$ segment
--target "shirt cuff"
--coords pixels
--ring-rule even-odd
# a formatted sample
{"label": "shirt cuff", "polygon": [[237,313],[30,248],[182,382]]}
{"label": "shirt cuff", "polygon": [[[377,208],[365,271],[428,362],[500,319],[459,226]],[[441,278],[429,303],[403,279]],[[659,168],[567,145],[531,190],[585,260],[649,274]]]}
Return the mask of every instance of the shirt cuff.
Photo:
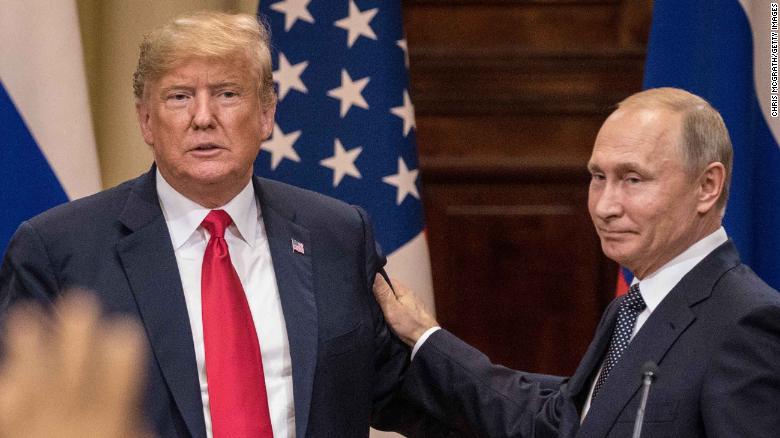
{"label": "shirt cuff", "polygon": [[417,352],[420,348],[431,335],[442,328],[439,326],[435,326],[425,331],[415,344],[412,351],[410,360],[413,360]]}

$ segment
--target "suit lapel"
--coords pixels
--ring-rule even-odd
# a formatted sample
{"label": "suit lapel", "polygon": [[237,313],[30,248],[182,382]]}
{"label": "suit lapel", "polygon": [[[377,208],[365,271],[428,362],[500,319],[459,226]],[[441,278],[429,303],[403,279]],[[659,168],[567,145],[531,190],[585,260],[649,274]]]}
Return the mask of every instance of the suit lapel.
{"label": "suit lapel", "polygon": [[577,369],[573,375],[562,389],[562,395],[571,402],[570,407],[562,410],[559,431],[559,436],[569,438],[575,436],[579,428],[581,412],[591,381],[591,377],[598,368],[608,346],[609,338],[615,318],[617,306],[614,301],[606,310],[597,328],[596,333]]}
{"label": "suit lapel", "polygon": [[659,365],[660,371],[659,375],[663,373],[663,358],[681,335],[697,319],[692,307],[710,296],[715,283],[722,273],[740,263],[734,245],[730,241],[720,246],[689,272],[670,292],[653,312],[632,341],[622,357],[612,370],[609,378],[585,419],[577,436],[598,437],[606,436],[618,417],[641,386],[640,368],[645,362],[652,361]]}
{"label": "suit lapel", "polygon": [[[306,436],[317,357],[318,345],[317,307],[313,287],[312,258],[313,243],[308,229],[295,222],[295,207],[288,204],[282,195],[261,179],[254,178],[255,191],[259,198],[264,224],[268,238],[272,260],[288,335],[292,365],[293,391],[295,410],[296,436],[302,437]],[[293,250],[293,240],[303,245],[299,250]]]}
{"label": "suit lapel", "polygon": [[205,438],[205,426],[192,335],[179,272],[166,223],[160,209],[155,187],[155,172],[153,170],[137,181],[119,220],[133,232],[118,242],[117,251],[138,306],[141,318],[151,344],[152,352],[176,404],[192,436]]}
{"label": "suit lapel", "polygon": [[612,370],[609,378],[593,404],[581,427],[579,436],[598,437],[606,436],[617,418],[640,387],[641,382],[640,369],[645,362],[650,361],[660,364],[665,354],[678,338],[695,319],[694,313],[690,310],[683,294],[679,292],[677,286],[656,309],[631,342],[624,354]]}
{"label": "suit lapel", "polygon": [[617,315],[620,299],[613,301],[607,309],[604,314],[594,337],[578,367],[571,379],[568,386],[570,393],[574,399],[579,401],[578,406],[580,411],[590,388],[591,378],[600,366],[609,344]]}

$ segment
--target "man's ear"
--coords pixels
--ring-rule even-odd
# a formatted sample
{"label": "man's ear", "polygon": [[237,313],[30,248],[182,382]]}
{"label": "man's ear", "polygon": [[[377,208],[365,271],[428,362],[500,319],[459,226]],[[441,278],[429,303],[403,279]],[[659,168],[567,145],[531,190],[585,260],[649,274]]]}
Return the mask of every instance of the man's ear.
{"label": "man's ear", "polygon": [[154,138],[153,131],[151,128],[151,117],[147,103],[143,98],[136,99],[136,114],[144,141],[151,146],[154,144]]}
{"label": "man's ear", "polygon": [[708,165],[702,173],[698,181],[698,196],[697,211],[702,214],[709,212],[713,208],[714,208],[724,189],[725,179],[725,168],[723,164],[719,162],[713,162]]}
{"label": "man's ear", "polygon": [[268,139],[272,134],[274,126],[276,105],[276,102],[263,109],[262,120],[261,119],[262,140],[264,141]]}

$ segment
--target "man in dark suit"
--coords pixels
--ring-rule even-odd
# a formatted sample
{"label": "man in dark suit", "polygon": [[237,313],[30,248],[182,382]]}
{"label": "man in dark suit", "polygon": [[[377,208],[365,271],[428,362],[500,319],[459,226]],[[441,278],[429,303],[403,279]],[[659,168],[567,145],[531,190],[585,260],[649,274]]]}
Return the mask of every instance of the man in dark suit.
{"label": "man in dark suit", "polygon": [[144,410],[151,427],[159,437],[366,437],[371,423],[388,427],[384,411],[408,363],[408,349],[389,331],[370,291],[375,274],[385,262],[377,252],[371,227],[363,211],[318,194],[253,176],[253,161],[274,127],[275,97],[267,31],[252,15],[197,13],[178,18],[144,37],[134,81],[137,113],[143,137],[153,150],[155,164],[147,174],[95,195],[54,208],[22,224],[11,241],[0,274],[0,313],[17,301],[31,299],[48,304],[70,287],[94,290],[106,311],[137,317],[143,325],[150,354]]}
{"label": "man in dark suit", "polygon": [[375,282],[375,293],[391,326],[414,350],[412,363],[402,393],[412,403],[465,432],[484,437],[631,437],[640,396],[640,370],[646,361],[654,361],[660,368],[646,406],[642,437],[776,437],[780,428],[776,404],[780,398],[780,296],[739,260],[738,253],[720,225],[728,194],[732,155],[730,139],[720,115],[704,100],[682,90],[665,88],[644,91],[625,99],[600,128],[588,166],[591,177],[588,207],[605,254],[633,271],[636,277],[629,293],[608,305],[593,340],[574,375],[551,390],[548,378],[492,365],[487,357],[439,327],[410,292],[396,283],[394,292],[384,281]]}

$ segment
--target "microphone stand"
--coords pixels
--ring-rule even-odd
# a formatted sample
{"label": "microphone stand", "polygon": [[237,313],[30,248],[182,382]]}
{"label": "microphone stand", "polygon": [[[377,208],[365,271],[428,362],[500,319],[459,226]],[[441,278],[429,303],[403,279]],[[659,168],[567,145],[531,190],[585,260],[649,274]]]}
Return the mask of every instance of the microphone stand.
{"label": "microphone stand", "polygon": [[641,369],[642,377],[642,394],[640,404],[638,408],[633,431],[632,438],[640,438],[642,426],[644,421],[644,417],[647,401],[649,394],[650,387],[656,377],[657,377],[658,369],[657,365],[654,362],[650,361],[644,364]]}

